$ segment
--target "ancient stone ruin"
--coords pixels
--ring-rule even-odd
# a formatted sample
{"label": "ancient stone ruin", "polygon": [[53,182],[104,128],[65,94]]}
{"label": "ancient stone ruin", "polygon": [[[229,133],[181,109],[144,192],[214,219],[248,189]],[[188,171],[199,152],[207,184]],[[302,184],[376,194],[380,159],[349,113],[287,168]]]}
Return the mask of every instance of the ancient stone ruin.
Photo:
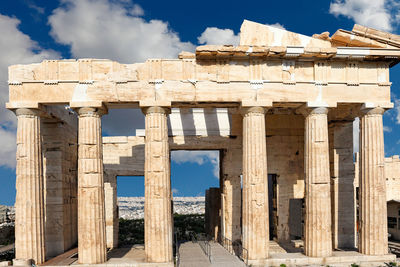
{"label": "ancient stone ruin", "polygon": [[[391,261],[395,256],[388,254],[386,196],[382,113],[393,107],[390,98],[389,68],[398,63],[400,58],[400,36],[356,25],[352,31],[339,30],[331,36],[327,33],[307,36],[244,20],[238,46],[199,46],[194,53],[182,52],[177,59],[150,59],[143,63],[125,64],[103,59],[49,60],[36,64],[9,66],[9,101],[6,107],[15,112],[18,119],[17,137],[16,262],[25,263],[32,261],[39,264],[78,245],[79,264],[105,263],[107,259],[106,247],[116,247],[118,242],[118,226],[116,192],[116,175],[145,175],[145,260],[150,263],[164,263],[173,266],[173,226],[171,204],[170,151],[185,149],[219,150],[221,155],[220,189],[208,191],[208,198],[221,199],[219,203],[210,204],[207,213],[218,220],[217,236],[240,242],[247,252],[246,257],[252,264],[276,264],[269,248],[270,232],[280,245],[299,238],[304,238],[304,256],[297,262],[318,263],[353,262],[355,257],[367,261]],[[125,137],[102,137],[101,117],[113,108],[141,108],[145,116],[145,134]],[[354,207],[353,120],[360,116],[360,192],[359,237],[356,243],[355,211]],[[355,248],[359,251],[338,254],[333,250]],[[269,213],[269,202],[275,202],[275,212]],[[301,218],[304,197],[304,226]],[[270,197],[268,188],[273,188],[274,196]],[[220,214],[211,208],[220,206]]]}

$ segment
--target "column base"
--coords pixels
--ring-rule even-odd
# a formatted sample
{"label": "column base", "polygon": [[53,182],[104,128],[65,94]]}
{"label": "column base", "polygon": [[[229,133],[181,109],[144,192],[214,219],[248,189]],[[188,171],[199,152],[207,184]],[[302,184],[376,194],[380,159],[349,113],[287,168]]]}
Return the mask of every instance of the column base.
{"label": "column base", "polygon": [[27,266],[31,267],[32,266],[33,260],[31,259],[13,259],[13,266]]}

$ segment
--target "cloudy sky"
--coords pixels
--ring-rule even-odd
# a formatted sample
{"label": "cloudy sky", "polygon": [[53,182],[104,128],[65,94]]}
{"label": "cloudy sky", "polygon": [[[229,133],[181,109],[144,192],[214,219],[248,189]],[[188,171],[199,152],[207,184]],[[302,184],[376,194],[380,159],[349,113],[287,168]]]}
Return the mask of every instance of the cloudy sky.
{"label": "cloudy sky", "polygon": [[[14,115],[3,107],[8,98],[7,77],[7,66],[12,64],[39,62],[44,59],[73,58],[107,58],[125,63],[140,62],[152,57],[174,58],[182,50],[193,51],[198,44],[237,44],[239,39],[238,34],[243,18],[308,35],[328,31],[332,34],[339,28],[350,30],[354,23],[372,27],[399,34],[400,0],[304,0],[266,1],[253,2],[219,1],[205,0],[201,1],[103,0],[2,0],[0,4],[0,177],[0,204],[13,204],[15,197],[15,134],[16,120]],[[204,194],[205,188],[218,185],[217,172],[218,152],[199,152],[195,154],[180,152],[172,155],[172,183],[175,195],[193,195]],[[392,90],[392,100],[396,107],[384,115],[386,155],[400,154],[399,128],[400,120],[400,67],[396,66],[391,70]],[[103,118],[105,135],[133,135],[136,128],[144,128],[143,116],[138,112],[126,110],[116,110]],[[119,195],[143,195],[143,178],[130,178],[119,178]],[[129,118],[130,124],[117,119],[122,117]]]}

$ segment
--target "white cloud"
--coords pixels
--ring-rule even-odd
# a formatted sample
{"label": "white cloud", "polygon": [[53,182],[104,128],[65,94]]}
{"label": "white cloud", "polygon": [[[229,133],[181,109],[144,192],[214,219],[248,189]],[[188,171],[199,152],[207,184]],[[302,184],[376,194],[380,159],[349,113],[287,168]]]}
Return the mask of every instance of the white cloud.
{"label": "white cloud", "polygon": [[16,164],[16,133],[13,131],[8,131],[0,127],[0,147],[1,145],[0,154],[0,165],[3,166],[10,168],[15,168]]}
{"label": "white cloud", "polygon": [[131,8],[130,14],[134,16],[143,16],[144,14],[144,10],[139,5],[135,4],[132,9]]}
{"label": "white cloud", "polygon": [[118,61],[124,63],[141,62],[149,58],[175,58],[182,51],[194,51],[195,47],[191,42],[182,42],[177,34],[169,27],[168,23],[160,20],[153,20],[147,21],[140,17],[145,13],[140,6],[136,5],[129,7],[129,1],[122,2],[103,0],[61,0],[62,4],[59,8],[55,9],[49,19],[49,23],[51,27],[51,36],[59,43],[66,45],[70,45],[72,55],[79,58],[81,57],[106,58]]}
{"label": "white cloud", "polygon": [[[393,94],[394,107],[393,111],[394,109],[394,114],[392,113],[394,116],[392,118],[395,116],[395,122],[396,124],[400,124],[400,99],[399,99]],[[390,110],[389,112],[391,112]]]}
{"label": "white cloud", "polygon": [[383,131],[386,132],[391,132],[392,130],[392,128],[388,126],[383,126]]}
{"label": "white cloud", "polygon": [[28,1],[28,4],[27,2],[28,7],[36,11],[38,14],[43,15],[45,12],[45,8],[41,7],[37,5],[32,1]]}
{"label": "white cloud", "polygon": [[210,162],[213,166],[213,175],[217,178],[219,178],[219,152],[217,151],[194,151],[181,150],[177,151],[172,151],[171,156],[171,160],[178,164],[187,163],[194,163],[200,165],[202,165],[208,162]]}
{"label": "white cloud", "polygon": [[238,45],[239,43],[239,34],[236,35],[231,29],[221,29],[214,27],[209,27],[198,37],[198,41],[200,44],[211,45]]}
{"label": "white cloud", "polygon": [[16,120],[16,116],[5,108],[5,104],[8,100],[8,66],[14,64],[25,64],[37,62],[40,62],[44,59],[59,58],[59,54],[52,50],[47,50],[42,48],[27,35],[21,32],[18,28],[20,21],[17,19],[0,14],[0,34],[3,38],[0,38],[0,126],[0,144],[1,148],[0,153],[0,166],[4,166],[14,168],[15,166],[15,156],[14,158],[16,148],[15,139],[13,136],[15,136]]}
{"label": "white cloud", "polygon": [[366,26],[386,31],[393,31],[397,18],[399,14],[398,11],[399,3],[394,0],[335,0],[331,2],[329,12],[337,17],[341,15],[353,20],[357,23]]}

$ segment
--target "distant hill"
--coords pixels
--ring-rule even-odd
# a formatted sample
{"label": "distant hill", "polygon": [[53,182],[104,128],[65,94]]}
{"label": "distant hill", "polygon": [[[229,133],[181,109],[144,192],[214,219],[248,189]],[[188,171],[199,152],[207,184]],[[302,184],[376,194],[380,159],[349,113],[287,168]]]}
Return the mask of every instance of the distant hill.
{"label": "distant hill", "polygon": [[[118,197],[119,217],[125,219],[140,219],[144,218],[144,197]],[[199,214],[205,214],[205,196],[201,197],[173,197],[174,207],[174,213],[182,215]],[[15,219],[15,211],[14,207],[8,206],[0,205],[0,224],[6,224],[13,223]]]}
{"label": "distant hill", "polygon": [[[144,218],[144,197],[118,197],[119,217],[125,219],[140,219]],[[194,214],[204,214],[205,210],[205,197],[173,197],[174,207],[174,213],[183,215]]]}

